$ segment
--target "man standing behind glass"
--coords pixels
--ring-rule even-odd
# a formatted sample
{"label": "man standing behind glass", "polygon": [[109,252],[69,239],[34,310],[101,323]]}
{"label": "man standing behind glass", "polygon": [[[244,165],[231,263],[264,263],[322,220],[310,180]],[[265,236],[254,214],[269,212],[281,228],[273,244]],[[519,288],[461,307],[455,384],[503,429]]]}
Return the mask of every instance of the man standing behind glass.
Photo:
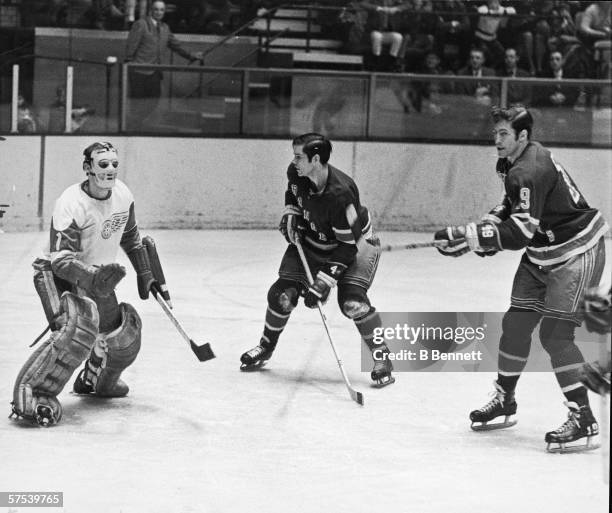
{"label": "man standing behind glass", "polygon": [[[146,64],[163,64],[162,59],[165,49],[168,48],[172,51],[191,61],[202,59],[202,52],[190,52],[184,49],[171,31],[167,24],[162,21],[166,7],[164,1],[153,1],[149,15],[134,22],[129,33],[126,48],[126,62],[130,62]],[[134,130],[141,129],[145,117],[156,108],[161,92],[162,73],[158,70],[137,68],[130,70],[129,79],[129,95],[133,99],[130,103],[130,117],[127,129]]]}

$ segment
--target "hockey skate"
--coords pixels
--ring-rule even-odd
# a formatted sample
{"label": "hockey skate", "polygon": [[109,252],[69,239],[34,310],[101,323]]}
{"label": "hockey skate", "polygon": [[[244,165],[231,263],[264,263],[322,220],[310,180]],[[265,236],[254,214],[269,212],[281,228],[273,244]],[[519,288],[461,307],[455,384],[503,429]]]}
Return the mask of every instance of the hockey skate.
{"label": "hockey skate", "polygon": [[[372,386],[378,388],[382,388],[395,382],[395,378],[392,376],[391,372],[393,369],[392,363],[387,359],[380,360],[375,360],[374,366],[371,372],[371,379],[375,382]],[[389,350],[385,348],[386,352],[383,348],[383,354],[388,354]]]}
{"label": "hockey skate", "polygon": [[73,393],[81,395],[95,395],[101,397],[106,397],[110,398],[123,397],[127,395],[129,391],[128,385],[119,378],[110,390],[106,390],[103,394],[96,391],[96,383],[101,372],[103,370],[101,366],[102,360],[100,359],[98,365],[98,358],[93,355],[86,361],[84,368],[79,373],[73,385]]}
{"label": "hockey skate", "polygon": [[[598,448],[599,444],[593,442],[592,437],[599,434],[598,425],[589,406],[585,405],[580,407],[574,402],[563,402],[569,409],[568,420],[557,429],[553,431],[546,433],[545,438],[547,445],[547,451],[553,453],[581,452]],[[586,443],[571,445],[567,445],[584,438],[586,437]],[[551,444],[558,444],[552,447]]]}
{"label": "hockey skate", "polygon": [[[471,429],[475,431],[487,431],[508,428],[513,426],[518,422],[515,420],[509,420],[511,416],[516,414],[517,408],[517,404],[514,398],[514,393],[508,393],[494,380],[495,391],[493,392],[494,396],[485,406],[470,413]],[[500,416],[505,416],[504,421],[491,424],[489,422]]]}
{"label": "hockey skate", "polygon": [[265,340],[261,340],[259,344],[252,349],[244,353],[240,358],[241,362],[240,371],[251,371],[256,370],[264,366],[271,357],[275,349],[275,345],[268,344]]}

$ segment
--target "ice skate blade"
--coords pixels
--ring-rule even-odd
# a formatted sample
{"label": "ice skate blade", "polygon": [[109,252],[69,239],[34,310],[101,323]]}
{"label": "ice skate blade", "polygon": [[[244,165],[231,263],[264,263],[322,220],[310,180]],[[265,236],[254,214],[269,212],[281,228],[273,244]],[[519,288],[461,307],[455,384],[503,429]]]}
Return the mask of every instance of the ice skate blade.
{"label": "ice skate blade", "polygon": [[372,385],[373,388],[383,388],[394,383],[395,383],[395,378],[392,376],[388,376],[388,377],[378,380],[375,381]]}
{"label": "ice skate blade", "polygon": [[504,429],[509,428],[517,424],[518,420],[513,420],[511,421],[501,422],[493,424],[486,423],[486,422],[478,424],[472,423],[470,427],[474,431],[490,431]]}
{"label": "ice skate blade", "polygon": [[263,361],[259,361],[251,364],[241,364],[240,369],[240,371],[245,372],[255,372],[262,369],[267,363],[267,359]]}
{"label": "ice skate blade", "polygon": [[591,442],[589,441],[585,444],[575,445],[571,446],[566,443],[560,443],[555,447],[551,447],[551,444],[557,444],[557,442],[550,442],[547,444],[546,451],[552,454],[559,454],[574,453],[585,452],[593,450],[600,448],[600,444],[596,442]]}

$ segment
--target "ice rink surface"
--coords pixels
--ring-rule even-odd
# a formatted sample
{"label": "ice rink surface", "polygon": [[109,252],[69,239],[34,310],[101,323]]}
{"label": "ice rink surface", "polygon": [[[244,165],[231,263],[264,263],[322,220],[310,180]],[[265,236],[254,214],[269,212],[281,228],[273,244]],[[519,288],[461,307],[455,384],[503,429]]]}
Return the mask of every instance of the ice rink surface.
{"label": "ice rink surface", "polygon": [[[325,307],[333,336],[353,385],[365,395],[364,408],[349,399],[317,312],[300,307],[295,311],[267,368],[257,373],[239,372],[239,355],[259,342],[268,288],[274,280],[285,243],[275,231],[142,231],[155,237],[179,320],[197,343],[210,342],[218,358],[200,364],[154,300],[143,302],[137,296],[135,275],[124,255],[119,258],[129,272],[118,288],[119,299],[134,304],[143,319],[143,345],[137,361],[123,375],[132,389],[128,397],[109,401],[71,395],[72,379],[59,397],[65,409],[62,423],[49,429],[26,426],[6,418],[0,422],[0,491],[64,491],[64,513],[240,513],[345,513],[471,513],[476,512],[603,513],[608,511],[608,486],[604,480],[603,449],[577,454],[547,454],[543,434],[561,425],[567,413],[553,373],[525,373],[517,388],[518,425],[510,429],[485,433],[471,432],[467,413],[488,401],[494,373],[396,373],[397,383],[384,389],[371,389],[369,373],[360,373],[360,342],[355,326],[341,315],[334,300]],[[371,293],[372,302],[380,311],[505,311],[519,252],[506,252],[485,260],[470,254],[458,259],[443,258],[432,248],[384,253]],[[41,253],[49,235],[41,233],[0,234],[0,402],[7,416],[15,377],[31,350],[28,346],[46,325],[32,282],[31,261]],[[383,244],[429,240],[428,234],[382,233]],[[60,511],[52,508],[15,508],[1,511]],[[600,419],[600,398],[591,396],[595,414]]]}

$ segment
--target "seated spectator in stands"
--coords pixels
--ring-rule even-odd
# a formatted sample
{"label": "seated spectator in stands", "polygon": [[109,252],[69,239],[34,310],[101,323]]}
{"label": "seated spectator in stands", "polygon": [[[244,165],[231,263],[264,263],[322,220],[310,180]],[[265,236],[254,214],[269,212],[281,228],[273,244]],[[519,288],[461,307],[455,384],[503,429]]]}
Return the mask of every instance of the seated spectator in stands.
{"label": "seated spectator in stands", "polygon": [[[399,0],[365,0],[360,3],[361,7],[367,11],[368,15],[366,29],[370,34],[372,58],[372,68],[379,71],[385,67],[392,70],[399,70],[401,67],[398,57],[400,50],[402,46],[403,38],[401,31],[402,18],[401,13],[408,7],[406,3]],[[389,66],[383,66],[381,60],[383,45],[390,45],[389,54],[390,58],[390,62]]]}
{"label": "seated spectator in stands", "polygon": [[549,68],[541,76],[541,78],[553,78],[558,82],[553,85],[538,87],[538,103],[543,106],[556,107],[573,107],[580,94],[580,89],[577,85],[571,86],[564,86],[561,81],[565,78],[574,78],[567,76],[564,70],[564,58],[560,52],[556,51],[549,56]]}
{"label": "seated spectator in stands", "polygon": [[611,53],[611,44],[612,24],[611,20],[612,2],[608,1],[599,1],[593,3],[588,6],[583,15],[578,30],[578,35],[583,42],[590,48],[594,50],[594,58],[598,67],[595,74],[598,78],[610,78],[610,69],[609,65]]}
{"label": "seated spectator in stands", "polygon": [[471,23],[464,2],[457,0],[434,1],[434,10],[445,14],[438,15],[438,21],[434,41],[436,54],[440,56],[445,66],[453,71],[457,71],[467,58],[472,36]]}
{"label": "seated spectator in stands", "polygon": [[[508,48],[505,50],[504,67],[497,69],[497,75],[501,77],[524,78],[528,78],[531,76],[529,72],[519,67],[518,63],[520,59],[515,48]],[[531,102],[531,88],[524,83],[508,82],[507,101],[507,105],[517,104],[521,104],[525,106],[529,106]]]}
{"label": "seated spectator in stands", "polygon": [[[486,105],[491,105],[493,96],[496,96],[496,88],[494,82],[488,82],[484,80],[464,82],[458,83],[457,90],[459,93],[474,97],[479,104]],[[495,76],[495,71],[491,68],[484,66],[485,62],[485,55],[483,50],[479,48],[473,48],[470,52],[470,56],[468,65],[458,71],[457,75],[462,76],[469,76],[482,78]]]}
{"label": "seated spectator in stands", "polygon": [[[440,95],[447,94],[452,92],[452,82],[443,80],[428,80],[417,83],[415,88],[416,96],[413,103],[419,112],[425,112],[434,115],[442,114],[443,109]],[[425,57],[422,65],[419,69],[418,73],[430,75],[436,75],[453,76],[452,72],[444,69],[441,65],[441,58],[434,52],[429,52]]]}
{"label": "seated spectator in stands", "polygon": [[433,3],[429,0],[413,0],[405,3],[406,11],[404,16],[402,25],[403,35],[403,42],[399,57],[404,64],[407,71],[413,71],[417,69],[423,60],[424,56],[429,52],[434,50],[435,34],[437,30],[438,19],[437,15],[433,14]]}
{"label": "seated spectator in stands", "polygon": [[549,52],[558,51],[565,55],[568,48],[572,45],[578,44],[577,32],[574,20],[571,14],[569,4],[563,3],[551,12],[550,21],[550,31],[548,35],[547,46]]}
{"label": "seated spectator in stands", "polygon": [[487,60],[491,63],[492,67],[497,67],[502,63],[504,56],[504,48],[498,39],[498,30],[508,22],[508,17],[517,13],[513,7],[506,7],[502,6],[500,0],[488,0],[486,5],[482,5],[478,7],[478,16],[474,33],[474,45],[484,50]]}
{"label": "seated spectator in stands", "polygon": [[363,41],[366,33],[366,28],[368,15],[365,9],[361,6],[359,2],[354,1],[349,3],[338,13],[338,21],[337,32],[343,43],[342,52],[350,54],[361,54],[365,52]]}

